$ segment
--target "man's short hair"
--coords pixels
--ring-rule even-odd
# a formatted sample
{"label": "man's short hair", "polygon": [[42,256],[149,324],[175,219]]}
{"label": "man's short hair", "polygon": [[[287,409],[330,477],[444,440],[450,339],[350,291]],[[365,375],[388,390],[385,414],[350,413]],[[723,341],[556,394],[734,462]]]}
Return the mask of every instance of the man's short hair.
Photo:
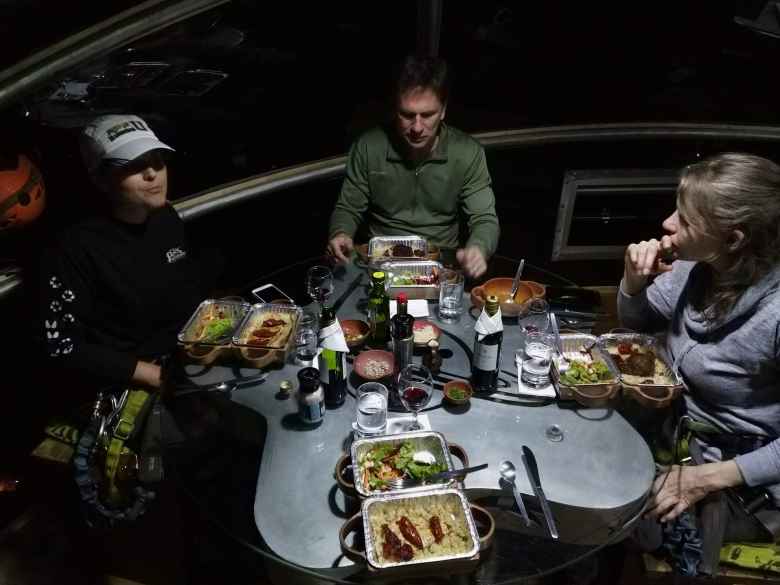
{"label": "man's short hair", "polygon": [[397,80],[397,94],[398,98],[405,93],[416,88],[431,89],[443,104],[447,103],[450,82],[448,64],[442,59],[437,57],[421,55],[409,55],[401,64]]}

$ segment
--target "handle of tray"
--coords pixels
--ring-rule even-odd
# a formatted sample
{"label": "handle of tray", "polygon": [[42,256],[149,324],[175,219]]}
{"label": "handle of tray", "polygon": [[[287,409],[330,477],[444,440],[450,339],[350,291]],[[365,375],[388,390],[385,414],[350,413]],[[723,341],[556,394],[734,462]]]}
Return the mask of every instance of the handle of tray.
{"label": "handle of tray", "polygon": [[461,461],[464,468],[469,467],[469,460],[465,450],[459,445],[455,443],[448,443],[448,449],[450,453]]}
{"label": "handle of tray", "polygon": [[341,527],[339,531],[339,536],[341,548],[346,557],[357,563],[364,563],[366,560],[365,552],[358,551],[347,544],[347,536],[351,533],[357,531],[362,524],[362,512],[359,512],[346,521]]}
{"label": "handle of tray", "polygon": [[[357,493],[354,481],[352,482],[347,481],[343,476],[343,471],[349,466],[350,460],[350,454],[345,452],[339,459],[335,467],[334,474],[337,483],[344,492],[349,495],[356,495]],[[354,477],[354,469],[353,471],[353,479]]]}
{"label": "handle of tray", "polygon": [[673,386],[665,387],[666,395],[660,398],[648,395],[648,394],[642,391],[640,387],[633,385],[625,385],[625,389],[630,389],[633,398],[646,406],[655,407],[659,408],[667,405],[675,398],[676,390]]}

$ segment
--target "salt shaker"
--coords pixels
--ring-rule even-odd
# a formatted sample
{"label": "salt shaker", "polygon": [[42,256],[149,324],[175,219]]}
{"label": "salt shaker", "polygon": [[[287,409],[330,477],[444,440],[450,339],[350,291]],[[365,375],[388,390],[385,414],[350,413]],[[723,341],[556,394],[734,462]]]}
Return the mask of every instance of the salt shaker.
{"label": "salt shaker", "polygon": [[439,341],[432,339],[427,343],[428,350],[426,354],[424,355],[422,360],[424,365],[429,369],[432,375],[438,375],[440,371],[442,363],[442,357],[439,351]]}

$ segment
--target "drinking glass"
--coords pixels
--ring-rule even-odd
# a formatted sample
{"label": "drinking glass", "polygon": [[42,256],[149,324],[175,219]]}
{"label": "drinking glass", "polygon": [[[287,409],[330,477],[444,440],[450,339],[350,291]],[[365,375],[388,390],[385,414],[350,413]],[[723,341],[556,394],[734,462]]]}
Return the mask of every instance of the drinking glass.
{"label": "drinking glass", "polygon": [[307,271],[306,280],[307,291],[311,298],[322,306],[329,296],[333,293],[334,287],[332,271],[327,266],[317,265],[312,267]]}
{"label": "drinking glass", "polygon": [[300,318],[295,340],[296,348],[296,357],[299,362],[307,364],[311,363],[315,358],[318,346],[318,319],[316,315],[310,312],[304,312]]}
{"label": "drinking glass", "polygon": [[550,384],[550,369],[554,343],[553,335],[536,331],[527,333],[525,342],[524,357],[521,367],[521,379],[522,383],[533,388],[540,388]]}
{"label": "drinking glass", "polygon": [[369,382],[363,384],[357,388],[357,432],[359,436],[373,436],[382,434],[386,431],[388,404],[388,388],[379,382]]}
{"label": "drinking glass", "polygon": [[447,269],[443,269],[440,274],[439,281],[440,288],[439,303],[439,316],[443,321],[447,322],[458,321],[463,309],[462,300],[464,289],[464,276],[462,272],[455,270]]}
{"label": "drinking glass", "polygon": [[527,313],[520,319],[519,324],[524,333],[538,332],[543,333],[547,332],[550,326],[549,311],[549,305],[544,299],[535,299],[530,302]]}
{"label": "drinking glass", "polygon": [[424,366],[415,364],[409,364],[402,369],[399,375],[398,382],[398,389],[400,399],[405,408],[413,414],[413,420],[411,425],[405,430],[410,431],[421,429],[418,419],[418,412],[424,408],[430,401],[433,390],[432,376],[429,369]]}

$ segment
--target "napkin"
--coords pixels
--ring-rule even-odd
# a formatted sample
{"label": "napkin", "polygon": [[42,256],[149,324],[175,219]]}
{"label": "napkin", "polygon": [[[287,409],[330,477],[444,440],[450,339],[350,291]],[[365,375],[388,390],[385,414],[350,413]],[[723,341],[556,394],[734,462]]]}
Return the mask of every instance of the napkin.
{"label": "napkin", "polygon": [[557,398],[557,393],[552,383],[539,388],[534,388],[523,383],[521,376],[521,362],[516,360],[518,388],[518,394],[524,396],[543,398]]}
{"label": "napkin", "polygon": [[329,349],[346,353],[349,351],[339,320],[335,320],[333,323],[324,328],[320,329],[318,336],[318,343],[320,348]]}
{"label": "napkin", "polygon": [[491,318],[484,309],[483,309],[475,325],[475,330],[477,333],[477,338],[480,342],[486,336],[493,333],[498,332],[503,330],[503,327],[500,306],[496,312]]}
{"label": "napkin", "polygon": [[[407,312],[414,317],[425,317],[429,316],[428,303],[426,299],[412,299],[407,301]],[[391,319],[397,312],[397,300],[390,300],[389,305]]]}

